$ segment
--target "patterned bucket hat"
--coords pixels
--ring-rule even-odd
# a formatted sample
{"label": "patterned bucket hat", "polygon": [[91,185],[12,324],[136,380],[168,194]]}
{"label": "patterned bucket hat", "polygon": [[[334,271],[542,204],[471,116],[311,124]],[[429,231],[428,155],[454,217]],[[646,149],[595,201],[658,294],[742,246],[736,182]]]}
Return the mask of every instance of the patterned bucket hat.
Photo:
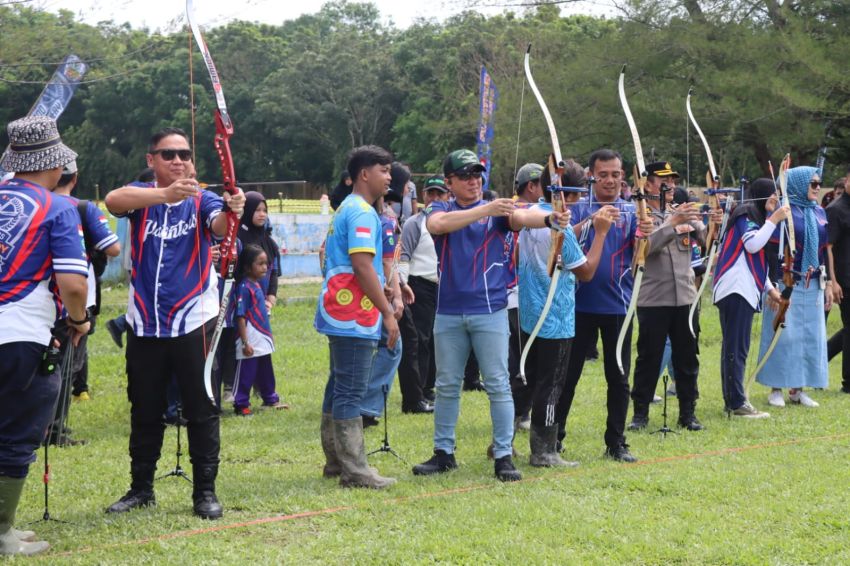
{"label": "patterned bucket hat", "polygon": [[7,171],[18,172],[35,172],[48,170],[63,166],[76,159],[77,154],[72,150],[62,143],[55,120],[45,116],[32,116],[16,120],[8,124],[9,147],[0,161],[0,166]]}

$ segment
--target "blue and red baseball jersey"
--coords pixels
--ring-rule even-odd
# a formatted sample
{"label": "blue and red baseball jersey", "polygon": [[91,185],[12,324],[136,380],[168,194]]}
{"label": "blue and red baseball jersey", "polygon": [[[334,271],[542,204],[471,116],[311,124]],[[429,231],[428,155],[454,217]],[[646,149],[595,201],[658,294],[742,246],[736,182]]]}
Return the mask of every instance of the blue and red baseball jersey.
{"label": "blue and red baseball jersey", "polygon": [[[507,285],[513,277],[510,270],[512,246],[511,229],[507,217],[491,217],[487,216],[455,232],[433,236],[438,259],[438,270],[439,282],[437,304],[437,313],[451,315],[492,313],[507,307]],[[484,206],[488,202],[482,201],[464,208],[455,201],[435,201],[425,209],[425,214],[430,217],[438,214]]]}
{"label": "blue and red baseball jersey", "polygon": [[[118,237],[111,230],[107,219],[98,206],[93,202],[87,200],[85,217],[81,218],[83,228],[93,242],[96,250],[102,251],[118,242]],[[90,264],[88,276],[88,292],[86,305],[90,307],[96,305],[96,282],[94,270]],[[69,195],[56,195],[67,199],[77,208],[80,199]],[[66,317],[67,313],[63,311],[61,318]],[[88,251],[86,251],[89,261]]]}
{"label": "blue and red baseball jersey", "polygon": [[716,285],[723,277],[737,262],[742,253],[759,294],[763,292],[767,275],[766,252],[764,247],[754,254],[747,253],[744,247],[745,242],[759,231],[760,226],[754,222],[746,215],[740,215],[728,228],[720,246],[713,279]]}
{"label": "blue and red baseball jersey", "polygon": [[0,321],[0,344],[25,341],[47,345],[50,340],[50,331],[62,308],[52,279],[55,272],[87,276],[89,268],[85,253],[79,214],[69,199],[58,198],[42,186],[14,178],[0,185]]}
{"label": "blue and red baseball jersey", "polygon": [[[202,190],[198,196],[175,204],[162,204],[129,212],[131,248],[131,279],[127,319],[134,333],[144,337],[175,337],[187,334],[218,315],[219,304],[218,279],[211,267],[212,263],[210,248],[213,244],[210,224],[220,212],[223,205],[222,199],[211,191]],[[154,183],[132,183],[138,187],[154,187]]]}
{"label": "blue and red baseball jersey", "polygon": [[[263,356],[274,352],[274,344],[272,332],[265,301],[265,295],[259,282],[244,278],[236,287],[236,302],[234,318],[245,318],[247,339],[254,351],[253,357]],[[242,351],[243,344],[241,338],[237,336],[236,359],[245,359]]]}
{"label": "blue and red baseball jersey", "polygon": [[372,264],[382,285],[384,281],[382,258],[382,227],[377,211],[359,195],[353,193],[347,196],[336,212],[330,225],[325,246],[325,255],[323,268],[324,280],[318,302],[314,323],[316,330],[322,334],[379,340],[382,321],[381,314],[364,292],[356,280],[350,258],[351,254],[364,253],[373,255]]}

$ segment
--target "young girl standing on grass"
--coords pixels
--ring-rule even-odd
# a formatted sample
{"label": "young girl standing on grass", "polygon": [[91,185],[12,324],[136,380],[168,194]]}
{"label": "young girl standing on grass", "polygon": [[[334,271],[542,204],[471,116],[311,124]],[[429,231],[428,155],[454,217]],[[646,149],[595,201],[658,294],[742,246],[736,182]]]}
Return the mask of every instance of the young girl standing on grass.
{"label": "young girl standing on grass", "polygon": [[249,393],[253,385],[263,399],[263,406],[278,409],[289,409],[288,405],[282,402],[275,390],[275,379],[271,356],[274,346],[265,295],[260,283],[268,272],[268,257],[265,251],[257,245],[249,244],[244,248],[239,257],[237,284],[235,294],[236,305],[234,314],[237,334],[236,355],[238,362],[234,392],[234,410],[238,416],[251,416]]}

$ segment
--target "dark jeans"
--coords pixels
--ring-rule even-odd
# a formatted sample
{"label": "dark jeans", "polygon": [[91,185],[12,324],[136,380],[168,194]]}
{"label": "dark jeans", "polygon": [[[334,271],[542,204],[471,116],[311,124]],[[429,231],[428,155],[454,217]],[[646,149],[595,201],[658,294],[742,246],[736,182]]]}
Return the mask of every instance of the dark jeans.
{"label": "dark jeans", "polygon": [[[531,407],[531,422],[534,427],[549,427],[556,423],[556,409],[566,378],[573,339],[547,339],[538,337],[532,344],[526,362],[526,374],[527,386],[520,390],[513,390],[515,402],[515,416],[524,415],[518,408],[517,398],[521,405]],[[530,335],[523,333],[523,344],[527,343]]]}
{"label": "dark jeans", "polygon": [[411,409],[424,399],[423,391],[429,388],[433,390],[435,371],[433,360],[433,328],[436,311],[436,300],[437,284],[420,277],[410,276],[408,282],[415,295],[414,303],[405,307],[403,317],[399,323],[402,340],[402,357],[398,370],[403,409]]}
{"label": "dark jeans", "polygon": [[[831,359],[841,352],[850,352],[850,332],[845,331],[850,325],[850,287],[842,287],[845,298],[839,305],[840,312],[843,328],[838,331],[829,339],[827,347],[828,351],[828,358]],[[842,387],[846,389],[850,389],[850,355],[842,355]]]}
{"label": "dark jeans", "polygon": [[721,363],[721,385],[726,408],[730,410],[738,409],[747,401],[744,388],[746,362],[750,347],[752,323],[755,312],[751,306],[741,295],[731,294],[717,302],[722,334]]}
{"label": "dark jeans", "polygon": [[636,405],[649,405],[653,399],[656,388],[666,340],[670,337],[672,353],[672,362],[676,378],[677,396],[681,404],[695,401],[698,397],[697,382],[699,363],[697,355],[697,341],[691,334],[688,323],[689,305],[672,307],[637,307],[637,316],[640,329],[637,345],[637,355],[632,396]]}
{"label": "dark jeans", "polygon": [[624,432],[629,400],[629,388],[628,377],[630,369],[631,345],[631,326],[628,331],[623,345],[622,358],[625,373],[620,372],[616,359],[616,346],[620,329],[625,319],[625,315],[608,315],[577,312],[575,324],[576,332],[571,349],[579,354],[569,357],[568,368],[563,390],[556,409],[556,421],[559,426],[559,439],[563,440],[566,434],[566,423],[575,394],[577,384],[581,376],[587,352],[590,344],[595,343],[600,332],[602,337],[604,371],[607,384],[607,415],[605,441],[607,447],[616,447],[625,442]]}
{"label": "dark jeans", "polygon": [[209,401],[204,385],[203,372],[205,359],[204,348],[211,340],[215,325],[215,319],[184,336],[165,338],[137,337],[131,332],[127,333],[127,352],[128,395],[131,405],[131,427],[129,449],[132,466],[154,466],[160,455],[165,426],[162,418],[167,406],[167,387],[173,375],[176,379],[184,416],[188,422],[187,429],[190,456],[193,465],[218,465],[220,447],[219,424],[219,409]]}
{"label": "dark jeans", "polygon": [[47,376],[40,374],[39,369],[45,349],[42,345],[30,342],[13,342],[0,345],[0,475],[16,478],[23,478],[27,476],[29,466],[35,459],[35,451],[45,438],[45,432],[54,413],[60,386],[59,371]]}
{"label": "dark jeans", "polygon": [[334,420],[347,420],[361,416],[361,404],[367,389],[378,345],[378,340],[361,338],[333,336],[328,336],[330,355],[329,379],[326,385],[322,409],[322,413],[333,413]]}

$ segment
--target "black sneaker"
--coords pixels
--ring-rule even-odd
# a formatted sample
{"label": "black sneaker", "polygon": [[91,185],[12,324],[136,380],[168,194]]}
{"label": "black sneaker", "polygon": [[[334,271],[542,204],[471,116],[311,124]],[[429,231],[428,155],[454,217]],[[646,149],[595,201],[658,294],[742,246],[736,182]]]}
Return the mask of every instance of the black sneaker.
{"label": "black sneaker", "polygon": [[435,401],[435,391],[432,389],[428,390],[423,391],[423,398],[428,402],[433,404]]}
{"label": "black sneaker", "polygon": [[137,508],[152,506],[156,504],[155,496],[153,491],[130,489],[127,493],[116,502],[109,506],[104,512],[111,514],[118,513],[124,513]]}
{"label": "black sneaker", "polygon": [[207,519],[211,520],[221,518],[223,514],[223,509],[214,492],[209,490],[205,490],[193,496],[193,511],[195,515],[203,519]]}
{"label": "black sneaker", "polygon": [[402,407],[402,412],[408,414],[429,414],[434,412],[434,408],[431,404],[424,400],[420,400],[416,405],[408,407]]}
{"label": "black sneaker", "polygon": [[512,458],[509,454],[495,460],[494,468],[495,470],[495,475],[499,480],[504,482],[521,480],[522,476],[521,471],[517,470],[512,461]]}
{"label": "black sneaker", "polygon": [[614,447],[607,447],[604,454],[604,457],[617,461],[625,463],[633,463],[639,460],[629,452],[629,445],[622,443]]}
{"label": "black sneaker", "polygon": [[375,417],[367,415],[362,415],[362,424],[363,430],[370,427],[379,425],[379,419]]}
{"label": "black sneaker", "polygon": [[117,326],[114,320],[108,320],[105,326],[111,337],[115,343],[119,348],[123,348],[123,334]]}
{"label": "black sneaker", "polygon": [[850,385],[842,385],[842,388],[841,386],[840,390],[842,393],[850,394]]}
{"label": "black sneaker", "polygon": [[454,454],[449,454],[442,450],[436,449],[432,457],[428,460],[420,464],[414,466],[412,470],[414,475],[430,475],[447,472],[458,467]]}

